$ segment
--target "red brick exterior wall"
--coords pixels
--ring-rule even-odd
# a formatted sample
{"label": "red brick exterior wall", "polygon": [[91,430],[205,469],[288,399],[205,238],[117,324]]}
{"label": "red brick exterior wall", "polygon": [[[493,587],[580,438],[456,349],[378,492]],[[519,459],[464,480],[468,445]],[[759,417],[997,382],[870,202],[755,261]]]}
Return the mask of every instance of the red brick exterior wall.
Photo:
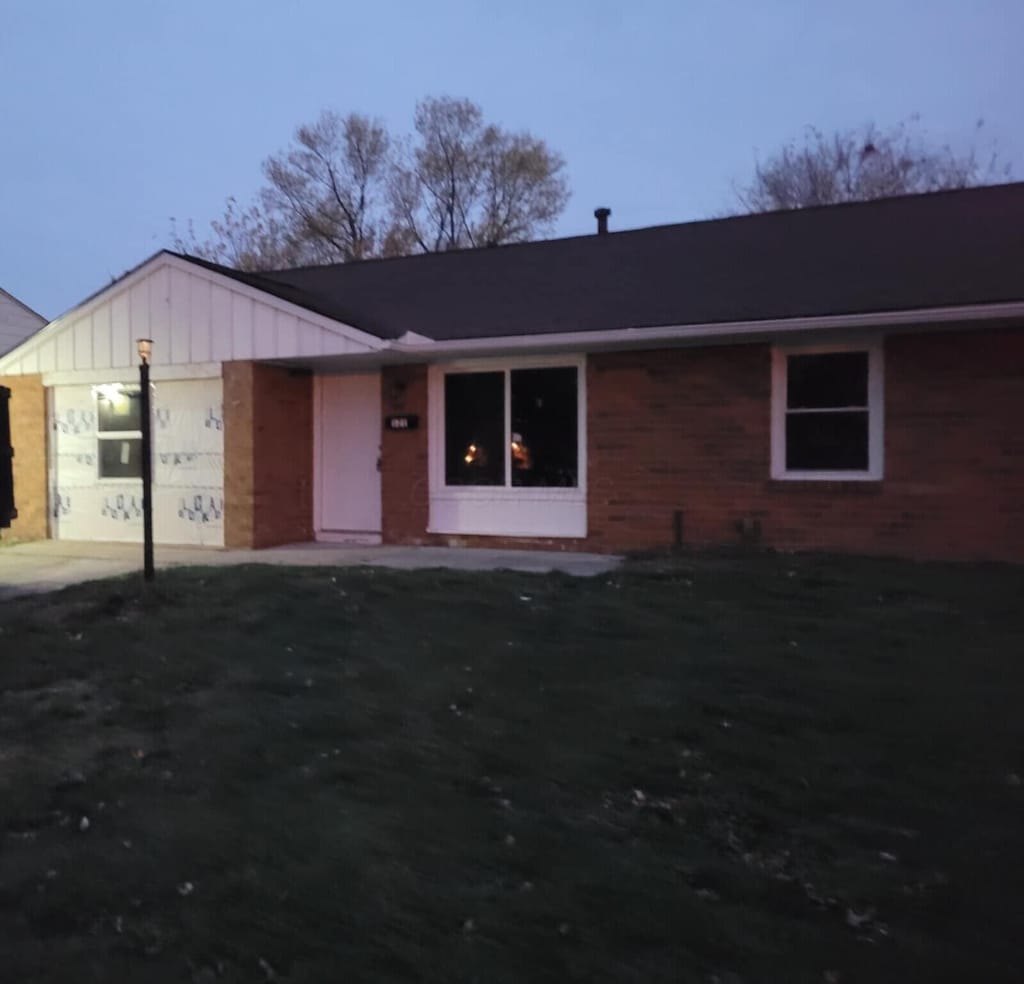
{"label": "red brick exterior wall", "polygon": [[256,413],[255,424],[255,526],[254,547],[307,541],[313,538],[313,378],[309,373],[257,364],[255,368]]}
{"label": "red brick exterior wall", "polygon": [[[936,558],[1024,561],[1024,330],[895,335],[885,341],[885,478],[879,482],[774,482],[770,477],[771,347],[761,344],[594,354],[587,359],[588,538],[554,541],[476,537],[456,538],[466,543],[618,551],[672,546],[675,512],[682,511],[684,544],[695,545],[739,543],[743,526],[760,529],[759,542],[773,547]],[[427,536],[426,369],[419,366],[384,371],[385,402],[391,374],[404,373],[403,404],[384,411],[421,414],[421,429],[414,434],[384,434],[383,499],[385,542],[450,542],[455,538]]]}
{"label": "red brick exterior wall", "polygon": [[48,439],[46,391],[39,374],[19,376],[0,377],[0,384],[11,390],[9,407],[10,411],[11,443],[15,452],[13,463],[14,495],[18,515],[9,529],[0,530],[0,538],[7,540],[27,540],[42,539],[48,537]]}
{"label": "red brick exterior wall", "polygon": [[258,548],[312,539],[313,441],[312,375],[250,362],[224,363],[225,545],[229,547]]}
{"label": "red brick exterior wall", "polygon": [[674,542],[674,511],[683,510],[683,537],[688,544],[736,541],[734,522],[751,511],[753,498],[769,476],[770,352],[768,346],[731,346],[598,354],[587,358],[588,547],[600,550],[640,549],[669,546]]}
{"label": "red brick exterior wall", "polygon": [[671,544],[673,511],[682,509],[684,541],[695,544],[738,542],[743,521],[759,522],[763,544],[786,549],[817,549],[930,558],[1024,560],[1024,331],[895,335],[885,341],[885,478],[879,482],[798,482],[770,480],[770,347],[761,345],[597,355],[588,361],[589,548],[608,549],[656,547]]}
{"label": "red brick exterior wall", "polygon": [[426,365],[385,367],[382,372],[382,417],[391,414],[414,414],[419,416],[419,429],[409,432],[383,430],[381,443],[382,517],[382,538],[385,543],[419,544],[433,542],[426,533],[429,509],[428,490],[428,456],[427,371]]}

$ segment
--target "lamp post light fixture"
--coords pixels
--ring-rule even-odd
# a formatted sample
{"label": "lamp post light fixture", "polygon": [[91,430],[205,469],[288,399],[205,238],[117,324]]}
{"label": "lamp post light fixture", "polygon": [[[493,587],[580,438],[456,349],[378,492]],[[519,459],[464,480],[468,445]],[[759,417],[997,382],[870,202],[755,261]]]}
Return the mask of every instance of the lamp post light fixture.
{"label": "lamp post light fixture", "polygon": [[137,339],[137,348],[140,361],[140,404],[141,418],[144,546],[144,580],[148,582],[154,580],[153,538],[152,521],[152,459],[151,436],[150,363],[153,343],[151,339]]}

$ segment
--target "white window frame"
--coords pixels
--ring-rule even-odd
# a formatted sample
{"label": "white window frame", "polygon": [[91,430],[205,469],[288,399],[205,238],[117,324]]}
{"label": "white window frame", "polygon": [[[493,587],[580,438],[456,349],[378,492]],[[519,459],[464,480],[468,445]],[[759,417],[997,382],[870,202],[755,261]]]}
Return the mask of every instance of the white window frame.
{"label": "white window frame", "polygon": [[[771,424],[771,476],[773,480],[792,481],[881,481],[884,476],[884,343],[881,337],[852,342],[810,345],[774,346],[772,351]],[[868,356],[867,406],[868,418],[868,468],[864,470],[786,470],[786,426],[788,391],[788,360],[789,356],[838,353],[866,352]],[[863,407],[834,407],[823,411],[863,410]]]}
{"label": "white window frame", "polygon": [[[430,506],[429,533],[560,538],[586,537],[587,459],[586,436],[586,356],[581,354],[468,360],[430,366],[428,372],[428,467]],[[506,445],[505,484],[486,486],[448,486],[445,477],[445,378],[455,373],[503,372],[505,380],[504,405],[504,431],[507,436],[511,431],[511,371],[533,368],[576,368],[577,375],[577,485],[572,487],[512,486],[511,448]]]}
{"label": "white window frame", "polygon": [[[96,422],[96,480],[98,484],[121,485],[128,483],[141,481],[141,475],[128,477],[124,476],[103,476],[100,472],[102,464],[102,456],[100,452],[100,442],[104,441],[131,440],[142,440],[142,429],[131,431],[101,431],[99,419],[99,401],[101,394],[99,387],[93,387],[93,398]],[[112,385],[120,385],[127,391],[138,391],[138,384],[113,383]]]}

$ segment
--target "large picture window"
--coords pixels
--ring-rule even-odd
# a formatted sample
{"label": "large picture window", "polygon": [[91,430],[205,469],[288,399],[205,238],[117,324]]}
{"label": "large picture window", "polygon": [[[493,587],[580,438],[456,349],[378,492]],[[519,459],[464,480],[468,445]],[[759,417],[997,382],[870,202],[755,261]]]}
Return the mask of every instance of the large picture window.
{"label": "large picture window", "polygon": [[773,374],[773,477],[801,479],[877,479],[882,475],[882,423],[881,350],[878,346],[844,349],[777,350],[774,355]]}
{"label": "large picture window", "polygon": [[132,479],[141,478],[142,473],[140,392],[137,387],[128,387],[117,383],[96,387],[96,400],[98,477],[102,479]]}
{"label": "large picture window", "polygon": [[444,485],[552,488],[576,488],[579,482],[578,415],[578,369],[574,365],[477,372],[451,372],[444,376]]}

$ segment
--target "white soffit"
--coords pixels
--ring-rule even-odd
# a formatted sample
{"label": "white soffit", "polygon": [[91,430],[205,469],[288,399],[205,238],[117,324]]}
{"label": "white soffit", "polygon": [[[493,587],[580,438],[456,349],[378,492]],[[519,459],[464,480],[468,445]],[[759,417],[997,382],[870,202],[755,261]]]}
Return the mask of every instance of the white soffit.
{"label": "white soffit", "polygon": [[117,282],[55,320],[0,359],[0,375],[45,374],[129,369],[137,365],[136,339],[146,337],[153,339],[153,366],[192,366],[238,360],[262,360],[369,354],[386,346],[381,339],[303,308],[171,254],[159,253]]}
{"label": "white soffit", "polygon": [[991,322],[1003,322],[1024,317],[1024,302],[1014,301],[952,307],[757,320],[753,321],[671,325],[494,337],[477,337],[432,341],[408,332],[391,344],[389,352],[421,359],[437,359],[498,357],[522,352],[541,353],[548,351],[571,352],[652,347],[656,345],[706,344],[726,344],[810,333],[821,336],[849,333],[984,328]]}

